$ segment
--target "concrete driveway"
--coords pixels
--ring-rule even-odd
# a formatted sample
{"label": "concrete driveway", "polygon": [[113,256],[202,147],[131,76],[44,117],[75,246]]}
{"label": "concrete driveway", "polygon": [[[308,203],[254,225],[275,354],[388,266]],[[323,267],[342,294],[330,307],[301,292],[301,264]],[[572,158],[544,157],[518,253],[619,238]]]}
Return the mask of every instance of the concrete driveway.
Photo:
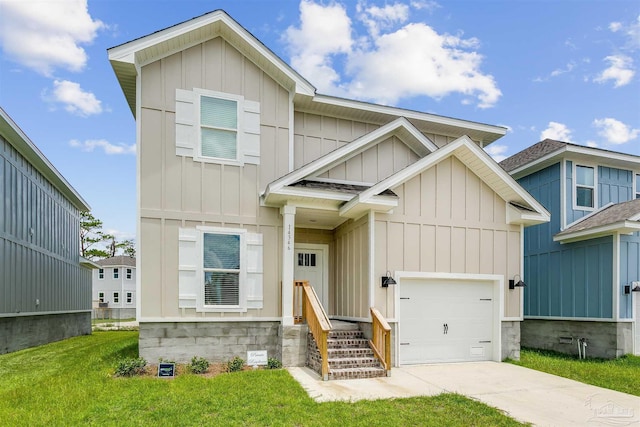
{"label": "concrete driveway", "polygon": [[398,398],[435,395],[444,392],[455,392],[478,400],[503,411],[510,417],[539,426],[640,426],[640,397],[589,385],[507,363],[486,362],[422,365],[393,368],[391,377],[373,379],[322,381],[316,373],[307,368],[289,368],[289,372],[316,401],[324,401]]}

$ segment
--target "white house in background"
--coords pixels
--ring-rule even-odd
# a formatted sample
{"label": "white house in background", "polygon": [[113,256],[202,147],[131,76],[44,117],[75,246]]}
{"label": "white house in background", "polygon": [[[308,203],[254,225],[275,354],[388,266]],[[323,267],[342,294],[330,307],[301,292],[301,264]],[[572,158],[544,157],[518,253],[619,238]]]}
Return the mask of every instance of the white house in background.
{"label": "white house in background", "polygon": [[99,318],[110,318],[119,319],[136,317],[136,259],[128,256],[116,256],[95,262],[101,268],[93,270],[92,286],[92,290],[94,317]]}

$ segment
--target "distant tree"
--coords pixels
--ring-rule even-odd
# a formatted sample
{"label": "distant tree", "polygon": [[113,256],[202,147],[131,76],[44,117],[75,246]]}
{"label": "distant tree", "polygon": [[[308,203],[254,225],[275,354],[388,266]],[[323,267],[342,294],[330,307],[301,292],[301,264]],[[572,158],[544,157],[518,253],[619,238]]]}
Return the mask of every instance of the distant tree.
{"label": "distant tree", "polygon": [[90,260],[97,260],[109,257],[109,252],[96,246],[96,245],[107,242],[112,236],[103,232],[102,229],[102,221],[96,218],[89,212],[81,212],[80,225],[81,256]]}
{"label": "distant tree", "polygon": [[131,257],[135,257],[136,254],[135,249],[135,245],[132,239],[128,239],[121,241],[117,241],[113,235],[109,235],[110,243],[109,241],[108,250],[109,256],[112,257],[116,256],[119,250],[123,255]]}

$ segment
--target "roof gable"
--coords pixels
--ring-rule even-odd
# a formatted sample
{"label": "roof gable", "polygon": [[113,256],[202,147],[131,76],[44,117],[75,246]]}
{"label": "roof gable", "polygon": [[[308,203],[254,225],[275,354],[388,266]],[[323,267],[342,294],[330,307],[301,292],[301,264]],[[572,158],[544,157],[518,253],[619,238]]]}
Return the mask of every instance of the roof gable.
{"label": "roof gable", "polygon": [[357,216],[359,210],[369,202],[369,200],[385,191],[397,186],[407,181],[452,155],[456,157],[502,198],[510,204],[511,221],[528,225],[549,221],[550,215],[546,209],[526,191],[483,150],[468,137],[464,136],[441,148],[400,171],[370,187],[355,196],[340,209],[340,214],[346,216]]}
{"label": "roof gable", "polygon": [[216,37],[221,37],[257,65],[275,80],[293,92],[311,96],[315,95],[315,88],[307,81],[251,34],[222,10],[217,10],[120,45],[108,49],[109,58],[132,112],[136,116],[136,101],[137,69],[144,65]]}
{"label": "roof gable", "polygon": [[438,150],[437,146],[421,133],[406,119],[401,117],[335,150],[297,169],[267,185],[263,197],[268,197],[270,193],[276,192],[286,186],[291,185],[301,180],[319,176],[342,163],[386,140],[391,136],[395,136],[405,144],[421,158],[432,152]]}

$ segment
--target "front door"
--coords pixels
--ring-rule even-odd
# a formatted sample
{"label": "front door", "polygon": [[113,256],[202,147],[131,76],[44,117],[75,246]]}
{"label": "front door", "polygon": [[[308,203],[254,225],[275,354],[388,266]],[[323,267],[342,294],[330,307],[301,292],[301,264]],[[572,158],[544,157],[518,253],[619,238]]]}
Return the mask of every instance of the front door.
{"label": "front door", "polygon": [[323,307],[328,310],[328,267],[327,263],[328,253],[328,245],[316,244],[295,244],[294,267],[294,280],[308,281],[315,291]]}

